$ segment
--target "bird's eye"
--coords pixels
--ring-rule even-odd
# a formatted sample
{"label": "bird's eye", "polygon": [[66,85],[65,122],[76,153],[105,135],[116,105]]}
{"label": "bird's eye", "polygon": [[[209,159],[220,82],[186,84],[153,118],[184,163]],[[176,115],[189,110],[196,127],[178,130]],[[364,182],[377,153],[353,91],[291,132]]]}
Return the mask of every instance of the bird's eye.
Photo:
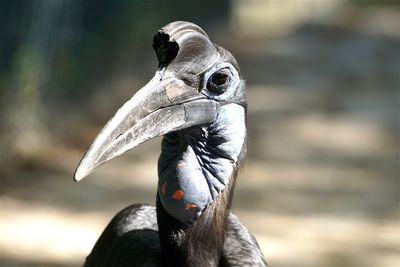
{"label": "bird's eye", "polygon": [[214,74],[211,78],[211,82],[216,85],[219,86],[224,85],[226,82],[228,78],[228,75],[227,75],[223,73],[218,73]]}
{"label": "bird's eye", "polygon": [[212,74],[207,83],[207,89],[212,92],[220,94],[226,91],[229,85],[231,80],[230,78],[231,72],[226,68],[219,70]]}

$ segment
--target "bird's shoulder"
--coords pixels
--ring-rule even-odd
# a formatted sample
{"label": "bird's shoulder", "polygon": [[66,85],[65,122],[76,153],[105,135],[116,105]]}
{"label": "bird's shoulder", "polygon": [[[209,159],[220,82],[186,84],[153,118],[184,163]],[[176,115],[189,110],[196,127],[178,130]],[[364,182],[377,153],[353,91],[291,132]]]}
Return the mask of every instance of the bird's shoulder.
{"label": "bird's shoulder", "polygon": [[117,234],[123,234],[132,230],[149,229],[156,231],[158,231],[156,211],[156,207],[149,205],[140,203],[131,205],[125,208],[116,214],[110,223],[108,227],[112,227],[113,232]]}
{"label": "bird's shoulder", "polygon": [[152,267],[161,266],[161,250],[159,240],[155,207],[144,204],[135,204],[127,207],[117,213],[105,229],[96,243],[91,253],[86,259],[84,267],[103,267],[145,266]]}
{"label": "bird's shoulder", "polygon": [[240,221],[238,217],[232,212],[230,212],[228,217],[227,226],[225,234],[225,240],[223,252],[224,254],[220,266],[244,266],[242,267],[251,266],[267,266],[264,256],[255,238],[248,230]]}

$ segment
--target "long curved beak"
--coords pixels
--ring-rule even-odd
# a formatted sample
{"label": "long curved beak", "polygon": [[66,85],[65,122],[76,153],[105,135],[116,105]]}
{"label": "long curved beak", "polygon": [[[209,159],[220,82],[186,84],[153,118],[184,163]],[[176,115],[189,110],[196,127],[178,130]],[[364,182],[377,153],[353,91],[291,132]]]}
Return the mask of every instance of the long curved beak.
{"label": "long curved beak", "polygon": [[181,80],[172,76],[162,78],[158,71],[151,81],[141,89],[119,109],[112,119],[107,123],[95,139],[81,160],[74,174],[74,180],[79,181],[91,173],[95,168],[119,155],[152,138],[183,129],[212,122],[215,118],[217,113],[218,103],[212,100],[206,99],[204,95],[200,94],[197,89],[187,85]]}

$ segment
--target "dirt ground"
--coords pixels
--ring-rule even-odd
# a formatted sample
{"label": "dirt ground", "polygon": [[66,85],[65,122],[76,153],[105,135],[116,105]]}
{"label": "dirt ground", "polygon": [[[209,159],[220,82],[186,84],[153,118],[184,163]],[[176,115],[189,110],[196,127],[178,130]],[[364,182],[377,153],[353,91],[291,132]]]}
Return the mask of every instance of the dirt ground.
{"label": "dirt ground", "polygon": [[[250,42],[244,38],[233,41],[228,38],[219,42],[236,54],[248,85],[248,132],[249,146],[246,164],[239,176],[234,198],[233,210],[256,237],[270,266],[350,266],[354,267],[381,266],[391,267],[400,266],[399,185],[399,164],[399,38],[324,25],[304,25],[291,35],[275,41],[266,39],[249,44],[247,49],[241,49],[241,42]],[[37,153],[20,155],[16,163],[1,174],[1,215],[0,226],[1,266],[8,267],[26,266],[55,267],[79,266],[110,219],[116,212],[131,203],[139,202],[154,203],[156,191],[156,166],[160,139],[153,140],[100,168],[92,175],[79,183],[72,182],[73,172],[91,139],[102,125],[88,126],[81,121],[71,125],[65,136],[56,138]],[[74,139],[83,136],[82,146],[71,145]]]}

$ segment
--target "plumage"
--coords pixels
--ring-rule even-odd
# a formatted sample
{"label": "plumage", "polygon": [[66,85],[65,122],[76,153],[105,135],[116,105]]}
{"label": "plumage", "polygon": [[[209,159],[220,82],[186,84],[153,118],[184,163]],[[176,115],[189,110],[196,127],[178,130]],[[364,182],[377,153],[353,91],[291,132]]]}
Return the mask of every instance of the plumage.
{"label": "plumage", "polygon": [[211,42],[205,32],[195,24],[179,21],[164,26],[154,37],[153,46],[159,61],[159,67],[153,79],[122,106],[95,139],[78,166],[74,179],[80,181],[98,166],[156,136],[163,136],[158,164],[158,187],[155,207],[139,204],[129,206],[117,214],[105,229],[85,262],[85,267],[172,266],[267,266],[263,255],[255,239],[230,210],[237,172],[244,160],[246,149],[246,91],[237,62],[229,52]]}
{"label": "plumage", "polygon": [[[155,207],[143,204],[134,204],[122,210],[116,215],[103,232],[85,263],[84,267],[92,267],[139,266],[164,266],[162,262],[162,254],[159,242],[156,209]],[[249,232],[236,215],[230,212],[228,216],[228,221],[225,234],[224,252],[218,266],[266,266],[263,256],[255,239]]]}

